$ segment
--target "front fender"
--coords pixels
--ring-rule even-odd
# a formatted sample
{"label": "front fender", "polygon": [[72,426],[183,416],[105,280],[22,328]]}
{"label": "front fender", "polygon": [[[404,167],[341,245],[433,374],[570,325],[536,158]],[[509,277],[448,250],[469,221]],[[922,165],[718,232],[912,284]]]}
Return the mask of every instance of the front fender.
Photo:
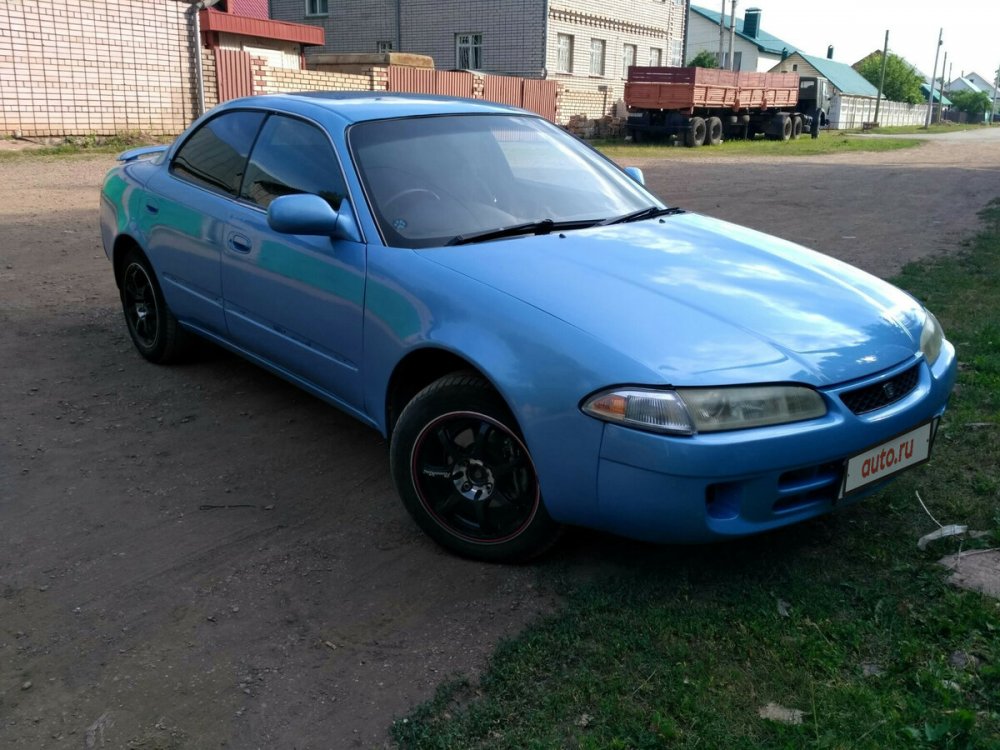
{"label": "front fender", "polygon": [[538,309],[482,283],[425,259],[412,250],[377,247],[370,249],[365,321],[365,407],[383,433],[387,434],[386,389],[396,365],[411,352],[430,347],[449,352],[470,362],[493,384],[515,416],[538,471],[549,513],[558,521],[582,524],[596,517],[597,467],[604,424],[584,415],[579,408],[580,399],[599,388],[622,382],[656,382],[656,375],[578,329]]}

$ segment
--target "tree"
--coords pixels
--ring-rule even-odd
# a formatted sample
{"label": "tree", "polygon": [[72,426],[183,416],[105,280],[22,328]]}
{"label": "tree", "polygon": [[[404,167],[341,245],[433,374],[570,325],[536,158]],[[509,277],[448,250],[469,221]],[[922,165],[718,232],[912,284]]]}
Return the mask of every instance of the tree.
{"label": "tree", "polygon": [[[915,104],[927,101],[921,91],[922,78],[909,63],[897,55],[889,53],[886,66],[885,78],[882,93],[887,100]],[[881,75],[883,53],[877,52],[864,59],[857,67],[858,72],[874,86],[878,88]]]}
{"label": "tree", "polygon": [[718,68],[719,66],[716,54],[707,50],[703,50],[699,52],[687,63],[686,67]]}
{"label": "tree", "polygon": [[992,100],[986,92],[958,91],[953,93],[947,94],[955,108],[969,115],[970,120],[982,120],[985,112],[991,110],[992,106]]}

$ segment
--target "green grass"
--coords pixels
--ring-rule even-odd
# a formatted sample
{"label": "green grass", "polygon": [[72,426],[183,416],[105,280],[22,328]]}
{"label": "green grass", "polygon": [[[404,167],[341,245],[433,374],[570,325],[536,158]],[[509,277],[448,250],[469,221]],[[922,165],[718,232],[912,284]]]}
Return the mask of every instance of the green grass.
{"label": "green grass", "polygon": [[933,124],[926,128],[922,126],[888,126],[876,128],[865,131],[858,129],[844,132],[859,133],[904,135],[909,134],[933,134],[971,130],[975,130],[987,126],[981,123],[950,123],[946,122]]}
{"label": "green grass", "polygon": [[116,154],[132,148],[163,142],[169,142],[169,137],[162,141],[140,134],[129,133],[112,136],[76,136],[66,138],[62,143],[15,151],[0,150],[0,162],[54,156],[73,156],[83,154]]}
{"label": "green grass", "polygon": [[816,140],[807,136],[785,142],[759,139],[751,141],[739,140],[726,141],[718,146],[705,146],[698,148],[690,148],[664,143],[648,143],[634,144],[616,140],[598,140],[589,142],[610,158],[621,159],[652,157],[694,158],[717,156],[752,155],[809,156],[836,153],[866,151],[888,151],[915,147],[923,143],[918,139],[868,139],[848,134],[823,132]]}
{"label": "green grass", "polygon": [[[392,734],[402,748],[706,748],[945,748],[985,750],[1000,748],[1000,601],[950,587],[936,559],[957,549],[1000,545],[1000,200],[983,213],[985,229],[959,255],[908,267],[896,280],[935,310],[959,352],[960,379],[929,465],[907,473],[885,491],[839,513],[765,537],[709,547],[660,549],[578,534],[575,548],[540,565],[540,575],[564,596],[563,609],[498,647],[479,686],[458,680],[442,685],[436,698],[393,724]],[[990,534],[975,542],[945,539],[920,552],[915,541],[934,527],[915,500],[917,490],[941,523],[962,523]],[[801,726],[760,719],[757,709],[771,702],[804,712]],[[595,543],[602,546],[600,573],[581,577],[579,568]],[[786,616],[779,612],[779,600],[788,604]],[[961,653],[976,659],[964,665]]]}

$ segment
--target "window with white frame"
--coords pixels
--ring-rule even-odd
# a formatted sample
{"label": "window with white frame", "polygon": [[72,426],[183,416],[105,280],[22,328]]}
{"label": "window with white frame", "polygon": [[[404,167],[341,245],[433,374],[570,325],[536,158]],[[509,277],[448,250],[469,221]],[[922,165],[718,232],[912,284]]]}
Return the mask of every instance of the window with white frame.
{"label": "window with white frame", "polygon": [[590,50],[590,75],[597,76],[603,76],[605,72],[605,60],[606,42],[601,39],[591,39]]}
{"label": "window with white frame", "polygon": [[306,0],[306,16],[324,16],[329,14],[328,0]]}
{"label": "window with white frame", "polygon": [[630,44],[623,44],[622,61],[622,77],[626,78],[628,74],[628,68],[636,64],[637,49],[636,45]]}
{"label": "window with white frame", "polygon": [[660,66],[662,62],[662,49],[658,48],[650,48],[649,55],[649,66],[656,67]]}
{"label": "window with white frame", "polygon": [[377,41],[377,52],[380,54],[384,54],[389,53],[393,51],[393,41]]}
{"label": "window with white frame", "polygon": [[668,66],[679,67],[683,65],[682,53],[683,51],[683,41],[679,39],[674,39],[670,41]]}
{"label": "window with white frame", "polygon": [[573,36],[568,34],[557,34],[557,72],[567,73],[571,73],[573,69]]}
{"label": "window with white frame", "polygon": [[482,68],[482,34],[467,33],[455,34],[456,52],[456,68],[476,70]]}

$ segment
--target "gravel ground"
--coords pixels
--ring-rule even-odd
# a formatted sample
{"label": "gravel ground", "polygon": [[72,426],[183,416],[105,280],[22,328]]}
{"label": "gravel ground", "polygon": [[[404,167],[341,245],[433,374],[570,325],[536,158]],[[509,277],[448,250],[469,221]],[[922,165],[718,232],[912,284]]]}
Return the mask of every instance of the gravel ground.
{"label": "gravel ground", "polygon": [[[456,559],[439,551],[410,522],[391,489],[384,443],[377,434],[241,360],[210,347],[191,365],[163,369],[147,364],[131,349],[120,314],[112,276],[95,228],[98,189],[111,156],[19,159],[0,163],[0,178],[9,190],[0,207],[0,558],[0,748],[378,747],[387,743],[387,725],[452,675],[477,676],[496,642],[556,605],[531,568],[490,566]],[[684,159],[642,163],[650,187],[670,203],[747,224],[830,253],[886,277],[911,260],[953,251],[977,227],[976,212],[999,193],[1000,139],[940,140],[910,151],[793,159]],[[643,555],[643,548],[598,535],[573,533],[545,564],[565,564],[579,576],[591,575],[607,554]]]}

